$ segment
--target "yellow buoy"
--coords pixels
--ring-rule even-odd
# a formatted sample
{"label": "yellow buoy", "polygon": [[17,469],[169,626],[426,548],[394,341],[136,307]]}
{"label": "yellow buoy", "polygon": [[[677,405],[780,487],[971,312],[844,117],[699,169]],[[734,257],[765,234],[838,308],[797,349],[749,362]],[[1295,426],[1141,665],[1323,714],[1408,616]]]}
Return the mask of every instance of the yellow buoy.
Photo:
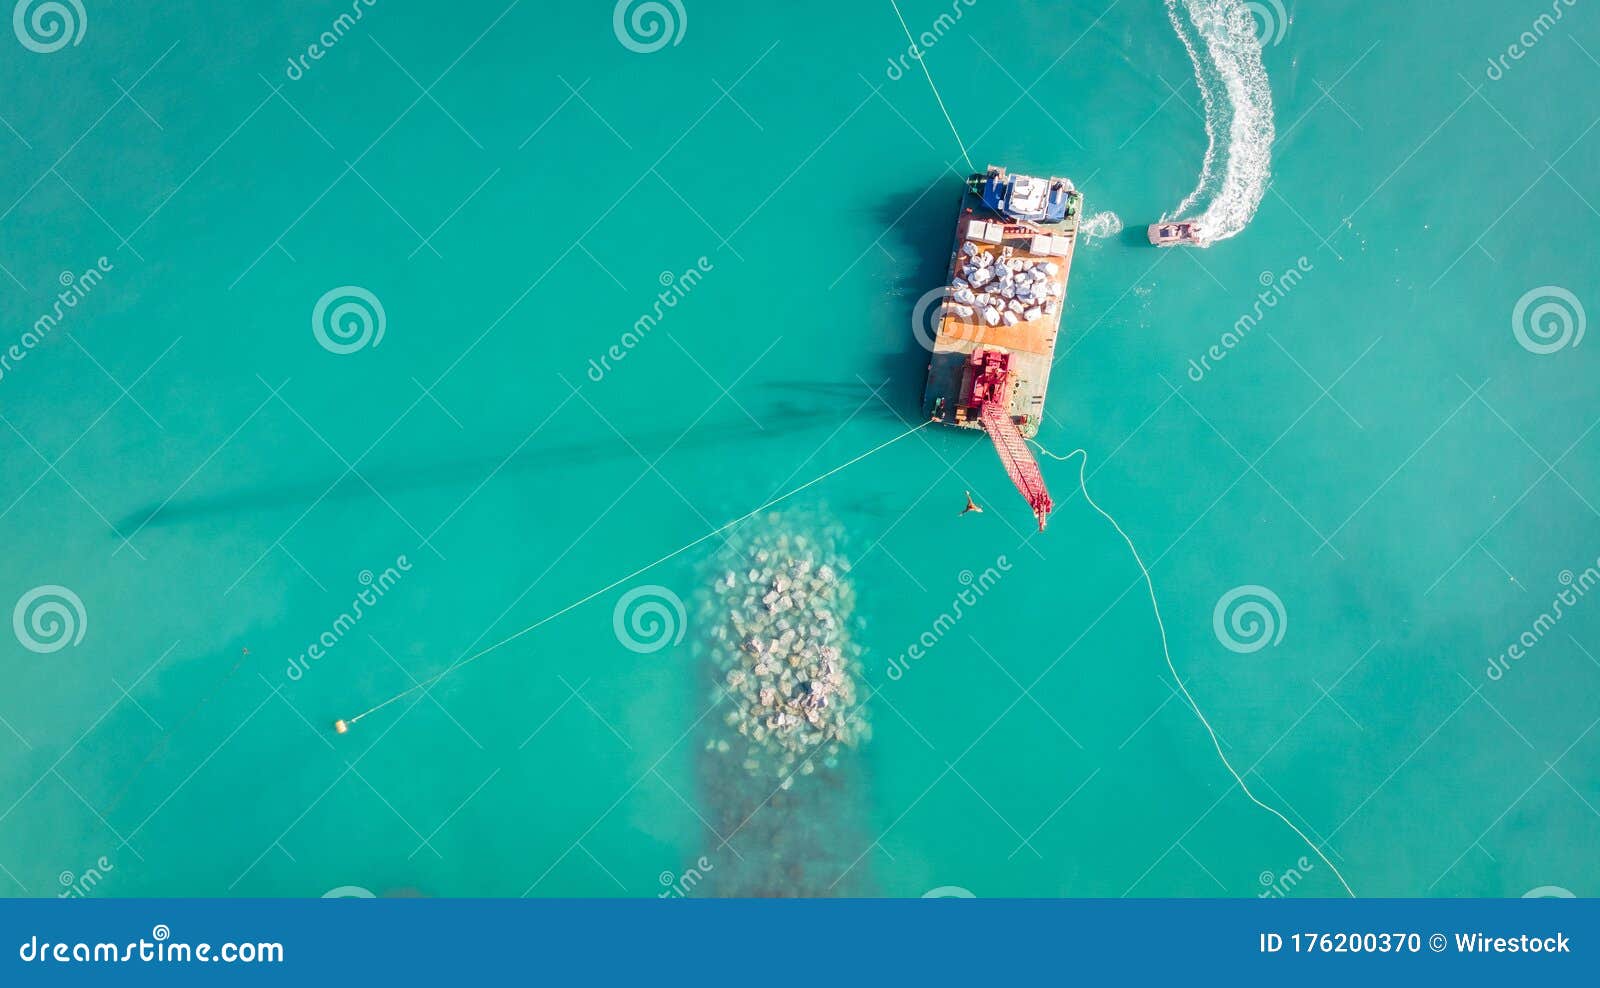
{"label": "yellow buoy", "polygon": [[343,719],[335,720],[334,729],[337,734],[344,734],[348,732],[349,728],[349,724]]}

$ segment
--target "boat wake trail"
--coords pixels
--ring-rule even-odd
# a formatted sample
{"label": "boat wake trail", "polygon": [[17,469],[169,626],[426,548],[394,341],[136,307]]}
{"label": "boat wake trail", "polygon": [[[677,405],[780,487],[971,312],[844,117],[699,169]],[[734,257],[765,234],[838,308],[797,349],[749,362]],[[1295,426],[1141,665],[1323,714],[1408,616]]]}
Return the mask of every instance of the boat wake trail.
{"label": "boat wake trail", "polygon": [[1121,219],[1116,213],[1109,211],[1102,211],[1084,219],[1079,228],[1079,235],[1086,241],[1090,241],[1112,237],[1122,232],[1124,227]]}
{"label": "boat wake trail", "polygon": [[1305,842],[1329,868],[1349,895],[1354,898],[1356,894],[1337,867],[1320,848],[1302,830],[1280,811],[1257,797],[1224,752],[1217,734],[1176,668],[1171,655],[1167,635],[1151,573],[1143,561],[1132,539],[1116,520],[1094,500],[1087,487],[1086,474],[1088,456],[1086,450],[1080,448],[1059,456],[1034,441],[1035,446],[1048,457],[1060,461],[1067,461],[1080,456],[1079,484],[1086,503],[1112,526],[1126,544],[1143,577],[1154,612],[1167,667],[1183,696],[1206,730],[1222,763],[1246,797],[1257,806],[1277,818]]}
{"label": "boat wake trail", "polygon": [[1167,0],[1169,17],[1193,63],[1203,102],[1208,145],[1197,186],[1165,219],[1190,219],[1198,224],[1205,244],[1233,237],[1249,224],[1266,193],[1275,131],[1271,86],[1262,61],[1263,50],[1250,4],[1239,0]]}

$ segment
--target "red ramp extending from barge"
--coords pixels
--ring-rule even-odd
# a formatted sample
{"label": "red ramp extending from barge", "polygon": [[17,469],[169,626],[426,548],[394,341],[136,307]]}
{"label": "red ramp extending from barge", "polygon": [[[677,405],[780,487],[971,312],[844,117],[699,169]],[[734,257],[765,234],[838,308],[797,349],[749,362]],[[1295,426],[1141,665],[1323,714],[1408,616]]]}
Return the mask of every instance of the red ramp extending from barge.
{"label": "red ramp extending from barge", "polygon": [[1010,478],[1033,511],[1042,532],[1053,505],[1036,461],[1021,430],[1009,411],[1015,384],[1011,370],[1011,355],[998,350],[984,349],[973,352],[968,361],[960,406],[955,414],[958,422],[976,418],[990,437]]}
{"label": "red ramp extending from barge", "polygon": [[1007,414],[996,405],[985,405],[981,415],[981,423],[992,440],[1010,478],[1033,510],[1041,532],[1045,529],[1049,515],[1053,509],[1053,503],[1043,480],[1039,467],[1018,427]]}

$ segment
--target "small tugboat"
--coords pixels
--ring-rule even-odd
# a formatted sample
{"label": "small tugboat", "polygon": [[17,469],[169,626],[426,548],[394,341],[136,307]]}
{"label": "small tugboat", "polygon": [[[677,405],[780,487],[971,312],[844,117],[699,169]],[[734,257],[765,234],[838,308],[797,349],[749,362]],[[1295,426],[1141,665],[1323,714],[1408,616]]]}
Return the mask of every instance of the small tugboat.
{"label": "small tugboat", "polygon": [[1170,247],[1184,245],[1202,247],[1206,245],[1200,227],[1195,222],[1186,221],[1182,222],[1166,222],[1149,225],[1148,236],[1151,244],[1158,247]]}

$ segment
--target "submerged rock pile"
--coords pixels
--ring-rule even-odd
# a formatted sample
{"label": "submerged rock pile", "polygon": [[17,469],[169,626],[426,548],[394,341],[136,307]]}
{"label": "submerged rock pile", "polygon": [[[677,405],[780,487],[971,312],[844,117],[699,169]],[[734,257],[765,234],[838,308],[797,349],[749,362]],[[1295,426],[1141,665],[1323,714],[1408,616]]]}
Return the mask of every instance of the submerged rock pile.
{"label": "submerged rock pile", "polygon": [[769,778],[788,790],[795,775],[812,775],[818,767],[833,768],[841,751],[865,739],[869,735],[856,694],[862,666],[848,630],[855,597],[847,578],[850,564],[834,555],[827,545],[805,536],[766,529],[726,552],[706,604],[711,664],[731,707],[724,717],[725,731],[707,741],[707,750],[740,758],[744,772]]}

